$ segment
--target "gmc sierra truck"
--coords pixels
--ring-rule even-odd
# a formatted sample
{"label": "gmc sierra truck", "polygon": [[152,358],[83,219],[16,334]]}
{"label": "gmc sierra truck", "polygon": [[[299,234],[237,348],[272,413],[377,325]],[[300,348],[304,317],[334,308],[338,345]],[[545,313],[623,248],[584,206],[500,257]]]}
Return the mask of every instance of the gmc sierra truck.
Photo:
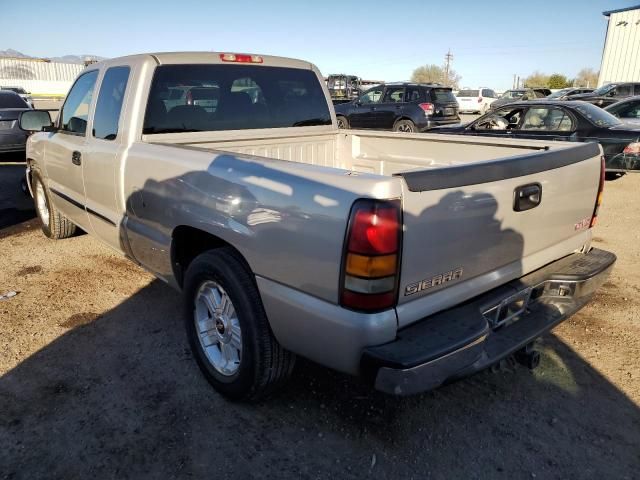
{"label": "gmc sierra truck", "polygon": [[[219,392],[233,399],[255,399],[271,391],[289,377],[297,354],[339,371],[364,376],[376,389],[400,396],[421,392],[485,368],[512,354],[533,368],[539,358],[532,342],[584,306],[605,280],[615,261],[615,255],[590,246],[603,188],[602,154],[599,145],[438,135],[339,130],[327,88],[317,67],[307,62],[278,57],[223,53],[156,53],[116,58],[88,66],[75,81],[55,123],[44,110],[23,112],[19,124],[29,133],[27,177],[44,234],[53,240],[69,237],[80,227],[183,293],[185,318],[190,344],[204,375]],[[210,92],[206,102],[196,102],[201,90]]]}

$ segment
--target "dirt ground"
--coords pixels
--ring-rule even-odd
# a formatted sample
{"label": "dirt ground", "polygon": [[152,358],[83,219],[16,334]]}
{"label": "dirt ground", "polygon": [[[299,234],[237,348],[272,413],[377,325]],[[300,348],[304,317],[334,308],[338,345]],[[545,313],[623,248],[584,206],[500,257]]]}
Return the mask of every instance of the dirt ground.
{"label": "dirt ground", "polygon": [[18,295],[0,302],[0,479],[171,478],[450,478],[629,479],[640,477],[640,211],[637,207],[640,174],[606,183],[605,203],[595,233],[597,246],[615,251],[619,259],[611,278],[592,303],[539,342],[543,356],[541,366],[532,372],[518,366],[495,373],[486,372],[426,394],[403,399],[379,394],[358,380],[300,360],[288,389],[258,405],[231,404],[216,394],[201,376],[189,350],[179,311],[179,294],[86,235],[58,242],[45,239],[17,183],[23,166],[0,164],[0,263],[0,295],[13,290]]}

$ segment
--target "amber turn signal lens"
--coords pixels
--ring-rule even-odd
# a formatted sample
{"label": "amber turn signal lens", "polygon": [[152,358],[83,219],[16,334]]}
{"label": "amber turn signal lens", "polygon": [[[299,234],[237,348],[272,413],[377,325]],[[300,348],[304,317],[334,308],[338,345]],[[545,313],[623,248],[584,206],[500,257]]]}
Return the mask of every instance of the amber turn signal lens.
{"label": "amber turn signal lens", "polygon": [[346,270],[346,274],[367,278],[374,278],[394,275],[396,271],[397,254],[378,256],[367,256],[350,253],[347,255]]}

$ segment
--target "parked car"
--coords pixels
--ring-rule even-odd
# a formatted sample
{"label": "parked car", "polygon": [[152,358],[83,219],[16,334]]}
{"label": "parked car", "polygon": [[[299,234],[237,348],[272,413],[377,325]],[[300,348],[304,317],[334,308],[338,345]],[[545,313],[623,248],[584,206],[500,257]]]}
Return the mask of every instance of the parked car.
{"label": "parked car", "polygon": [[456,97],[459,107],[459,113],[485,113],[489,110],[492,103],[498,98],[494,90],[484,87],[477,89],[463,89],[457,92]]}
{"label": "parked car", "polygon": [[622,83],[612,83],[604,85],[589,93],[573,96],[571,100],[579,100],[588,102],[598,106],[604,108],[626,98],[636,95],[640,95],[640,82],[626,82]]}
{"label": "parked car", "polygon": [[491,109],[495,109],[504,105],[517,101],[524,101],[540,99],[552,94],[550,90],[546,88],[523,88],[521,89],[512,89],[507,91],[498,99],[491,103]]}
{"label": "parked car", "polygon": [[618,118],[625,123],[640,124],[640,96],[635,96],[615,103],[605,108],[606,111]]}
{"label": "parked car", "polygon": [[[166,97],[163,101],[167,110],[179,105],[195,105],[203,107],[208,113],[214,113],[217,106],[219,94],[219,88],[216,86],[174,86],[167,90]],[[235,88],[240,89],[240,87]]]}
{"label": "parked car", "polygon": [[548,140],[562,140],[582,142],[599,142],[604,153],[607,179],[614,179],[628,171],[640,171],[640,125],[636,126],[625,124],[606,111],[589,103],[578,101],[562,101],[538,100],[534,101],[513,103],[493,111],[467,124],[431,129],[429,133],[452,133],[466,135]]}
{"label": "parked car", "polygon": [[[319,70],[308,62],[277,57],[204,52],[137,55],[111,59],[87,66],[73,85],[54,125],[46,111],[23,112],[20,125],[29,131],[27,174],[44,234],[53,240],[68,237],[79,227],[183,292],[184,317],[192,352],[205,376],[217,390],[233,399],[255,399],[272,391],[290,375],[297,354],[334,369],[362,376],[380,391],[398,395],[420,392],[487,367],[512,354],[533,369],[539,359],[532,342],[584,306],[607,277],[615,261],[615,255],[589,246],[602,192],[601,151],[599,145],[528,141],[520,142],[381,132],[338,130],[329,95]],[[219,104],[214,113],[192,104],[177,105],[166,111],[163,101],[165,89],[196,82],[219,86]],[[419,101],[451,98],[450,88],[406,84],[394,100],[414,92]],[[249,82],[264,93],[265,105],[252,103],[248,94],[232,90],[235,84]]]}
{"label": "parked car", "polygon": [[451,88],[436,84],[400,83],[391,83],[378,85],[368,90],[355,100],[350,102],[334,105],[339,128],[390,130],[398,132],[420,132],[434,126],[459,123],[460,119],[458,112],[458,104]]}
{"label": "parked car", "polygon": [[33,100],[31,94],[21,87],[13,86],[3,86],[1,87],[0,88],[1,90],[5,90],[12,91],[18,94],[25,102],[29,104],[29,106],[33,108],[34,105]]}
{"label": "parked car", "polygon": [[595,89],[584,87],[571,87],[569,88],[565,88],[552,93],[545,98],[549,100],[563,100],[574,99],[573,96],[591,92]]}
{"label": "parked car", "polygon": [[31,108],[17,93],[7,90],[0,90],[0,153],[19,152],[24,152],[27,135],[24,131],[20,129],[18,120],[20,113]]}

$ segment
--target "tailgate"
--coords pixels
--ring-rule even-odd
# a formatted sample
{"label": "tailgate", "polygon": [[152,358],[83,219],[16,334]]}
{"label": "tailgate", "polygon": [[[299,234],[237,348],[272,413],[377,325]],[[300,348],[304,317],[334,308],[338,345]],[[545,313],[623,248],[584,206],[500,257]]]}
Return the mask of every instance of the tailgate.
{"label": "tailgate", "polygon": [[[399,326],[407,325],[437,311],[450,307],[528,273],[581,248],[590,241],[589,224],[596,200],[600,175],[601,151],[597,144],[561,145],[503,159],[399,174],[404,178],[403,193],[404,232],[398,307]],[[541,190],[540,204],[519,201],[518,205],[529,209],[518,211],[515,199],[521,190],[526,195]]]}

